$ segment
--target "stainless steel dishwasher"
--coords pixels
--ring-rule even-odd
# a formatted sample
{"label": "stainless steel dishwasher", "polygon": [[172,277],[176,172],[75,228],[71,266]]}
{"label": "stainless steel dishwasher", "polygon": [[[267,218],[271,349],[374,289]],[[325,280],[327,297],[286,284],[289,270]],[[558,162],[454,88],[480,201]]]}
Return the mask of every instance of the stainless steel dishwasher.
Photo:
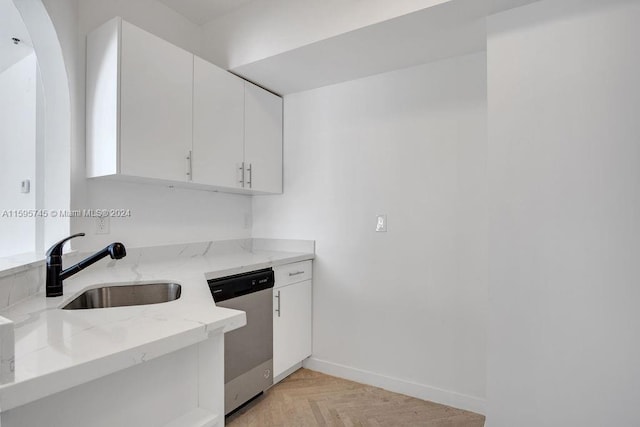
{"label": "stainless steel dishwasher", "polygon": [[273,384],[273,297],[274,275],[272,268],[252,272],[208,280],[210,289],[217,306],[246,311],[247,325],[243,327],[225,334],[224,350],[225,414],[227,415],[263,392]]}

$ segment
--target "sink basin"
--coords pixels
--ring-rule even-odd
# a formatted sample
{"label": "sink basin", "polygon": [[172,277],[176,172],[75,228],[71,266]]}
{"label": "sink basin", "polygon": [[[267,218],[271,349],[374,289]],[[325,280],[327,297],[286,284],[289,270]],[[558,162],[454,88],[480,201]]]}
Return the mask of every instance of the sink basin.
{"label": "sink basin", "polygon": [[180,298],[181,292],[181,285],[170,282],[155,282],[151,283],[119,284],[99,287],[87,290],[61,308],[67,310],[86,309],[143,305],[162,303],[172,301]]}

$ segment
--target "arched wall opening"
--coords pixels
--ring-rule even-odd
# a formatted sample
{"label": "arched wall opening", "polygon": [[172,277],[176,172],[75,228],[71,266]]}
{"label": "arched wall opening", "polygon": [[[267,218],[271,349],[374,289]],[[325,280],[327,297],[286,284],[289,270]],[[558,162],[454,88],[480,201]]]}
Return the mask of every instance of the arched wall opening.
{"label": "arched wall opening", "polygon": [[70,218],[56,214],[70,209],[70,199],[71,167],[70,163],[71,137],[71,106],[68,74],[66,69],[61,46],[55,27],[42,0],[13,0],[15,7],[19,12],[29,32],[37,59],[44,94],[43,123],[43,142],[41,158],[37,166],[37,181],[41,185],[36,208],[48,214],[36,223],[36,254],[43,255],[46,247],[70,233]]}

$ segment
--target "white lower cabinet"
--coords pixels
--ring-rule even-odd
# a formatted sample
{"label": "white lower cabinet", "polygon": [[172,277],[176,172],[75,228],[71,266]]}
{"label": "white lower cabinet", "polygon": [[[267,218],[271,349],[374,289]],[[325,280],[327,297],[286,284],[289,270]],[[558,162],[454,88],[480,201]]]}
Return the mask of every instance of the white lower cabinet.
{"label": "white lower cabinet", "polygon": [[295,366],[311,355],[312,349],[312,283],[310,279],[295,283],[278,284],[277,279],[274,291],[274,306],[273,329],[274,342],[273,349],[273,362],[274,378],[276,378]]}

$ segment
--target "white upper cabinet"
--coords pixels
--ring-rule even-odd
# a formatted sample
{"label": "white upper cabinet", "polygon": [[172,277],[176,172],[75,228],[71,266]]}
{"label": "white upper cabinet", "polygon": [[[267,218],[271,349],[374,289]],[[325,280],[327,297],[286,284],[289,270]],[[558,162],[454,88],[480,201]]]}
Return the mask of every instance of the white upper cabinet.
{"label": "white upper cabinet", "polygon": [[[118,174],[129,176],[177,181],[187,181],[189,169],[187,159],[192,146],[192,123],[193,55],[116,17],[88,37],[87,90],[87,138],[88,176]],[[99,117],[101,109],[109,112],[108,120]]]}
{"label": "white upper cabinet", "polygon": [[208,184],[217,186],[242,188],[242,163],[244,159],[244,80],[215,66],[195,56],[194,63],[193,171],[193,182],[201,184]]}
{"label": "white upper cabinet", "polygon": [[245,185],[257,192],[276,193],[282,192],[283,103],[281,98],[249,82],[245,82],[245,139],[244,143]]}
{"label": "white upper cabinet", "polygon": [[186,158],[192,145],[192,113],[193,55],[169,43],[126,22],[122,22],[121,63],[121,131],[121,173],[127,175],[182,181],[187,179]]}
{"label": "white upper cabinet", "polygon": [[212,188],[222,191],[265,194],[282,192],[282,99],[167,42],[118,18],[114,18],[89,34],[87,40],[87,177],[113,176],[127,179],[165,182],[185,186]]}

